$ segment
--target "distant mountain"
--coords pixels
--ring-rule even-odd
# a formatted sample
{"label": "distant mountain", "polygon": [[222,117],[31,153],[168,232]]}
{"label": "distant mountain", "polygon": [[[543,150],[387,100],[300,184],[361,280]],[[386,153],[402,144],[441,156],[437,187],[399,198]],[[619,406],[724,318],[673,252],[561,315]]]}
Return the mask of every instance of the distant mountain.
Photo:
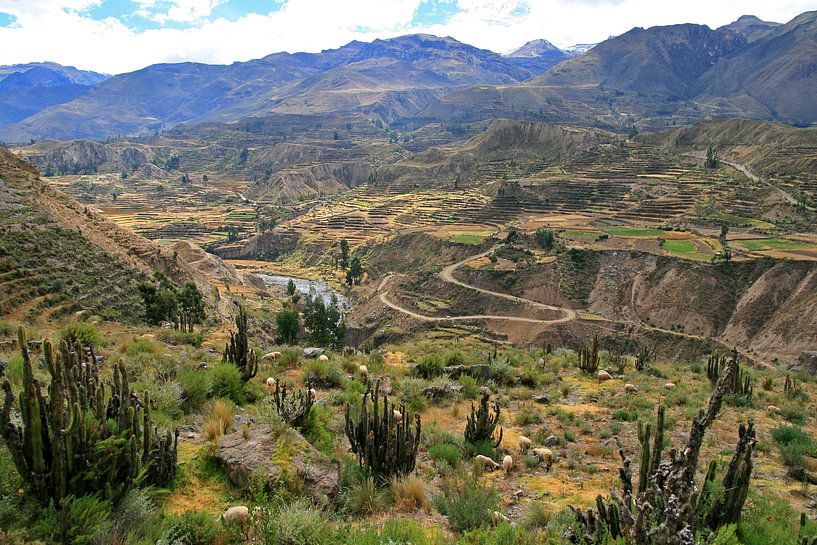
{"label": "distant mountain", "polygon": [[805,125],[817,122],[817,66],[817,11],[804,13],[786,24],[778,27],[750,44],[735,55],[718,64],[703,76],[698,84],[698,93],[700,100],[712,106],[715,114],[723,116],[739,115],[784,121],[792,124]]}
{"label": "distant mountain", "polygon": [[740,17],[737,21],[719,28],[718,30],[725,30],[738,33],[745,37],[750,43],[768,34],[768,33],[781,25],[780,23],[770,22],[764,21],[755,16],[749,15],[745,15]]}
{"label": "distant mountain", "polygon": [[532,73],[498,54],[447,38],[425,35],[411,35],[369,43],[352,42],[338,49],[316,53],[278,53],[256,60],[224,66],[193,63],[153,65],[138,71],[112,77],[71,102],[46,109],[20,122],[0,129],[0,137],[13,141],[24,141],[30,138],[100,138],[121,134],[135,134],[164,129],[180,123],[213,120],[233,120],[246,115],[268,113],[307,114],[346,111],[375,113],[387,120],[410,116],[440,96],[455,89],[480,84],[512,84],[529,78]]}
{"label": "distant mountain", "polygon": [[542,86],[578,86],[597,85],[600,89],[679,98],[689,97],[697,79],[721,59],[738,50],[746,44],[746,39],[739,34],[725,30],[712,30],[705,26],[690,24],[647,28],[635,28],[620,36],[607,40],[596,46],[583,55],[562,63],[544,75],[531,81],[529,85]]}
{"label": "distant mountain", "polygon": [[574,55],[560,49],[544,39],[536,39],[528,42],[516,50],[508,54],[506,58],[518,66],[536,75],[543,73],[562,61],[572,57]]}
{"label": "distant mountain", "polygon": [[598,44],[576,44],[565,48],[564,52],[565,51],[575,56],[581,55],[585,53],[590,50]]}
{"label": "distant mountain", "polygon": [[50,62],[0,66],[0,125],[17,122],[38,112],[47,107],[67,102],[89,91],[91,87],[105,80],[108,76],[94,72],[84,71]]}

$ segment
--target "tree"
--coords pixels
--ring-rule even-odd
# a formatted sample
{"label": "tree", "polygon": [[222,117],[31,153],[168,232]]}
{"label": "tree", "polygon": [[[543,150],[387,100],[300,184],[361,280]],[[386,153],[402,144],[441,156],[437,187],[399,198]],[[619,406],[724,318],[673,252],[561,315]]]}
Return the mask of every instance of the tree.
{"label": "tree", "polygon": [[549,229],[538,229],[535,234],[535,238],[538,245],[542,248],[546,250],[552,249],[555,240],[553,231]]}
{"label": "tree", "polygon": [[717,156],[717,152],[715,146],[710,144],[707,149],[705,164],[706,169],[715,169],[719,168],[719,162]]}
{"label": "tree", "polygon": [[511,227],[508,231],[505,241],[505,244],[511,244],[517,241],[519,234],[517,229],[513,227]]}
{"label": "tree", "polygon": [[341,267],[345,270],[349,265],[349,244],[346,239],[342,239],[340,242],[341,257],[340,255],[341,263]]}
{"label": "tree", "polygon": [[205,318],[205,308],[202,294],[194,283],[190,282],[178,293],[179,308],[178,309],[178,325],[177,329],[187,332],[192,333],[194,329],[194,325],[201,323]]}
{"label": "tree", "polygon": [[289,297],[290,295],[290,297],[294,296],[297,290],[296,286],[293,280],[291,279],[290,279],[287,284],[286,292]]}
{"label": "tree", "polygon": [[287,306],[276,315],[277,334],[276,341],[277,344],[285,344],[292,345],[298,342],[300,327],[300,318],[297,311],[293,308]]}
{"label": "tree", "polygon": [[346,279],[349,286],[356,284],[360,284],[364,271],[363,265],[358,257],[354,257],[351,261],[347,274]]}
{"label": "tree", "polygon": [[181,290],[164,275],[160,273],[155,273],[154,282],[141,282],[138,288],[142,296],[145,309],[145,318],[148,324],[159,325],[166,321],[172,323],[174,328],[188,332],[193,332],[194,325],[202,322],[206,317],[203,296],[194,283],[188,283]]}
{"label": "tree", "polygon": [[310,292],[305,298],[303,311],[304,319],[304,326],[307,332],[306,336],[310,343],[320,346],[342,347],[346,332],[346,323],[337,298],[334,293],[327,305],[322,297]]}
{"label": "tree", "polygon": [[634,125],[633,125],[628,135],[628,139],[632,139],[638,136],[639,132],[638,128]]}
{"label": "tree", "polygon": [[244,147],[241,151],[239,157],[239,164],[242,165],[248,160],[248,154],[249,156],[248,148]]}

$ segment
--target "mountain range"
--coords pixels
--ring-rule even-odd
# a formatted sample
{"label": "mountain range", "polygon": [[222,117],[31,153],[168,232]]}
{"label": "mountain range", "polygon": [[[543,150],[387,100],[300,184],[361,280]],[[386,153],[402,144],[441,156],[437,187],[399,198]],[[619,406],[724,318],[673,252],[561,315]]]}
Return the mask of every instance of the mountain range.
{"label": "mountain range", "polygon": [[582,46],[565,52],[545,40],[535,40],[504,56],[448,38],[417,34],[366,43],[354,41],[339,48],[315,53],[277,53],[255,60],[224,65],[192,63],[161,64],[108,78],[50,64],[32,66],[4,75],[7,68],[0,66],[0,139],[11,142],[45,139],[104,138],[161,131],[182,123],[229,122],[248,116],[312,115],[333,117],[359,113],[397,127],[418,127],[429,122],[460,123],[503,117],[588,123],[625,131],[634,124],[649,129],[690,123],[708,116],[741,116],[804,125],[817,122],[817,101],[803,99],[817,92],[817,12],[806,12],[783,26],[748,15],[715,30],[692,23],[632,30],[594,46]]}

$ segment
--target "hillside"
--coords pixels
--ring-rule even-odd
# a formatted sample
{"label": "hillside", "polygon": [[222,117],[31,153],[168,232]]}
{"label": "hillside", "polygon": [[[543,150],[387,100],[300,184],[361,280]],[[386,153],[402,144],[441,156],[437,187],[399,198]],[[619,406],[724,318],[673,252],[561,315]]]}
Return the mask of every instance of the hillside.
{"label": "hillside", "polygon": [[142,312],[140,298],[136,288],[138,282],[153,275],[157,271],[162,272],[178,283],[194,281],[212,303],[210,288],[206,280],[173,252],[128,231],[77,202],[40,179],[35,169],[7,151],[0,150],[0,266],[2,270],[0,289],[2,313],[16,319],[56,319],[67,314],[82,311],[108,319],[129,322],[137,321]]}
{"label": "hillside", "polygon": [[545,39],[536,39],[528,42],[512,52],[506,55],[506,58],[513,63],[527,70],[534,75],[538,75],[545,72],[562,61],[576,56],[579,52],[573,53],[560,49]]}
{"label": "hillside", "polygon": [[734,22],[719,28],[718,30],[727,30],[742,35],[750,43],[766,35],[776,28],[781,26],[780,23],[764,21],[755,16],[749,15],[743,15]]}

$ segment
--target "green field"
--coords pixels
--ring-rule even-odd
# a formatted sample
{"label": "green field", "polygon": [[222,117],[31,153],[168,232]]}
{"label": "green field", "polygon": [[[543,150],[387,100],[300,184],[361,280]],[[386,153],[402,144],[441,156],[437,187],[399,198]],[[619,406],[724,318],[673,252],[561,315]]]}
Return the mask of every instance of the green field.
{"label": "green field", "polygon": [[602,233],[598,231],[586,231],[570,230],[559,232],[560,236],[568,238],[592,238],[594,239]]}
{"label": "green field", "polygon": [[771,239],[754,239],[735,241],[732,243],[736,246],[752,251],[775,249],[789,250],[794,249],[801,249],[815,246],[809,243],[791,240],[770,238]]}
{"label": "green field", "polygon": [[704,260],[710,259],[709,257],[699,252],[697,247],[691,240],[667,240],[662,244],[662,249],[676,256],[689,259]]}
{"label": "green field", "polygon": [[485,237],[481,235],[463,234],[454,236],[449,239],[452,242],[462,244],[474,245],[478,245],[482,243]]}
{"label": "green field", "polygon": [[611,226],[601,228],[610,235],[620,237],[657,237],[665,234],[665,232],[659,229],[641,228],[635,228],[624,226]]}

